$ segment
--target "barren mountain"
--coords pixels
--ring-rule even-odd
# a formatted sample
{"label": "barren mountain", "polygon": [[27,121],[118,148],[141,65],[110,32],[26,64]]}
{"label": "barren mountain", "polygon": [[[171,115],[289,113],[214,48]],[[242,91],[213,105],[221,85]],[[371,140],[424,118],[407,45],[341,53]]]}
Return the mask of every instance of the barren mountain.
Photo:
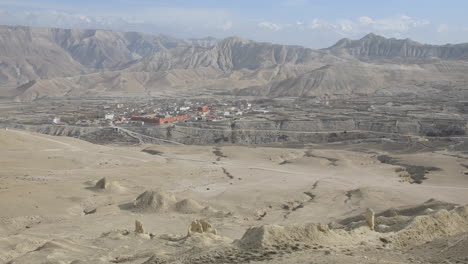
{"label": "barren mountain", "polygon": [[376,93],[397,94],[401,91],[422,95],[436,91],[440,87],[466,87],[468,80],[464,73],[468,72],[468,44],[436,46],[422,44],[409,40],[389,39],[371,34],[357,41],[344,39],[328,49],[314,50],[298,46],[290,46],[256,42],[235,37],[217,41],[211,38],[195,40],[181,40],[166,36],[155,36],[132,32],[121,32],[102,30],[90,30],[13,27],[1,26],[0,31],[0,95],[12,97],[25,102],[45,97],[117,94],[150,93],[163,91],[192,90],[200,91],[207,90],[241,95],[282,96],[350,96],[354,94],[371,94]]}
{"label": "barren mountain", "polygon": [[439,46],[441,45],[429,45],[419,43],[410,39],[389,39],[371,33],[359,40],[342,39],[333,46],[327,49],[329,51],[333,54],[340,56],[345,55],[350,55],[357,58],[367,60],[381,60],[398,59],[406,61],[443,60],[468,60],[468,43],[454,45],[450,44]]}

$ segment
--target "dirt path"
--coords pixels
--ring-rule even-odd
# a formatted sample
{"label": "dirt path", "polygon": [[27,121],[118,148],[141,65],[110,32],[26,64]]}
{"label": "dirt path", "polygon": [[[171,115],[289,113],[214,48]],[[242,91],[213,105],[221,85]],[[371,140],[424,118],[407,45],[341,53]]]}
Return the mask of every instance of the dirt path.
{"label": "dirt path", "polygon": [[116,126],[113,124],[111,124],[111,127],[115,128],[126,133],[132,137],[138,139],[140,144],[143,144],[144,142],[143,138],[149,138],[151,139],[169,143],[179,145],[184,145],[184,144],[177,142],[153,137],[141,134],[124,128]]}
{"label": "dirt path", "polygon": [[17,133],[25,135],[29,137],[32,137],[40,139],[55,143],[68,147],[70,150],[75,151],[81,151],[82,149],[80,148],[67,143],[52,139],[45,137],[43,137],[38,135],[34,135],[30,133],[25,132],[16,130],[10,130]]}

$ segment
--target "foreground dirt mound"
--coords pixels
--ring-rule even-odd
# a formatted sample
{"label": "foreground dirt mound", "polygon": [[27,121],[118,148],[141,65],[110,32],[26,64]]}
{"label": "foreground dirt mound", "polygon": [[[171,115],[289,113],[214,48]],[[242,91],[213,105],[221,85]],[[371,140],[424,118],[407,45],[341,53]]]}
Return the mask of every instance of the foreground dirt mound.
{"label": "foreground dirt mound", "polygon": [[105,177],[103,177],[94,184],[95,185],[89,188],[96,191],[101,191],[120,192],[124,192],[125,190],[125,188],[117,181],[111,180]]}
{"label": "foreground dirt mound", "polygon": [[341,244],[353,244],[353,237],[347,232],[343,230],[329,230],[328,225],[314,224],[304,224],[306,225],[287,226],[271,225],[267,225],[252,227],[246,231],[241,239],[236,242],[238,246],[243,249],[252,249],[261,248],[276,247],[279,245],[293,245],[299,242],[300,243]]}
{"label": "foreground dirt mound", "polygon": [[188,214],[196,213],[200,212],[203,208],[204,207],[197,202],[197,201],[190,199],[185,199],[176,203],[176,207],[175,208],[177,212]]}
{"label": "foreground dirt mound", "polygon": [[393,245],[399,247],[406,247],[419,245],[437,239],[450,236],[453,236],[461,233],[468,232],[468,206],[462,206],[449,211],[443,209],[431,215],[416,216],[407,226],[390,237],[390,240]]}
{"label": "foreground dirt mound", "polygon": [[174,195],[163,191],[157,191],[151,190],[153,191],[146,191],[137,197],[133,204],[136,209],[141,211],[150,212],[167,212],[175,209],[175,206],[177,201]]}
{"label": "foreground dirt mound", "polygon": [[428,259],[427,263],[448,263],[447,260],[451,263],[467,263],[468,259],[468,232],[458,235],[447,238],[437,239],[433,241],[429,242],[410,249],[413,254],[422,255]]}
{"label": "foreground dirt mound", "polygon": [[439,201],[434,199],[430,199],[422,204],[414,206],[409,206],[398,208],[392,208],[384,211],[378,214],[378,216],[392,216],[396,215],[409,216],[414,216],[427,214],[430,211],[435,211],[443,209],[451,210],[458,206],[456,204]]}
{"label": "foreground dirt mound", "polygon": [[[433,210],[429,212],[425,210],[426,215],[410,216],[404,216],[396,215],[389,217],[381,216],[376,219],[377,228],[374,232],[364,220],[349,223],[348,226],[341,226],[330,229],[330,225],[314,224],[295,225],[289,226],[267,225],[252,227],[246,231],[241,239],[237,241],[237,245],[243,249],[249,249],[278,247],[297,244],[296,243],[342,246],[354,246],[363,243],[379,245],[383,242],[388,247],[403,248],[420,245],[433,240],[456,235],[463,233],[468,232],[468,206],[462,206],[451,210],[441,209],[437,211]],[[386,231],[384,227],[391,229]]]}
{"label": "foreground dirt mound", "polygon": [[[411,220],[414,216],[423,215],[429,214],[429,213],[443,209],[450,210],[454,209],[457,205],[456,204],[444,202],[432,199],[431,199],[423,203],[412,206],[407,206],[399,208],[391,208],[376,214],[376,224],[387,224],[389,218],[400,216],[400,220],[406,219],[407,221]],[[338,223],[344,226],[351,227],[355,227],[350,224],[366,220],[364,214],[354,216],[350,217],[338,221]],[[396,217],[391,220],[391,222],[395,222]],[[403,228],[397,229],[399,230]]]}
{"label": "foreground dirt mound", "polygon": [[179,200],[174,194],[159,190],[148,190],[138,196],[133,203],[133,209],[137,210],[137,211],[150,213],[153,212],[157,213],[166,212],[175,212],[183,214],[198,214],[202,215],[206,217],[223,217],[231,215],[230,213],[226,213],[222,211],[219,211],[209,206],[203,206],[198,202],[192,199],[185,199]]}

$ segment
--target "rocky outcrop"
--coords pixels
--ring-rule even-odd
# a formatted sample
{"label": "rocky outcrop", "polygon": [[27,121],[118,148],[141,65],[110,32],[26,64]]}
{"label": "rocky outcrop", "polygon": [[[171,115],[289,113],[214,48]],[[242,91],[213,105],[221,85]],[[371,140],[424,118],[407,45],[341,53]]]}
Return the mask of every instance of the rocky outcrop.
{"label": "rocky outcrop", "polygon": [[365,213],[365,218],[368,225],[371,230],[375,230],[375,214],[373,210],[369,208],[368,207]]}
{"label": "rocky outcrop", "polygon": [[188,228],[188,236],[192,235],[194,233],[210,233],[215,235],[217,234],[217,230],[208,222],[204,220],[196,220],[192,221]]}
{"label": "rocky outcrop", "polygon": [[142,223],[140,221],[136,220],[135,223],[135,228],[134,232],[137,234],[143,234],[145,233],[143,227]]}

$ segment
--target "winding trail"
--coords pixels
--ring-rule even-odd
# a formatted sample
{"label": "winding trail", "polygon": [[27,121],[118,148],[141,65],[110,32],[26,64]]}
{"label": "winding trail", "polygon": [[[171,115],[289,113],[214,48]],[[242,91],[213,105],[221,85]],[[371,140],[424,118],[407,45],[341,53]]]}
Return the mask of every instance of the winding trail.
{"label": "winding trail", "polygon": [[178,145],[185,145],[185,144],[178,142],[153,137],[138,133],[121,127],[116,126],[113,124],[111,124],[111,127],[117,129],[117,130],[122,131],[126,133],[130,136],[135,138],[138,139],[140,144],[143,144],[144,142],[143,138],[147,138],[160,141]]}
{"label": "winding trail", "polygon": [[52,139],[45,137],[40,136],[25,132],[17,130],[9,130],[20,134],[27,135],[25,136],[37,138],[43,140],[44,140],[58,144],[63,145],[67,147],[72,151],[81,151],[82,149],[78,147],[72,145],[61,141]]}
{"label": "winding trail", "polygon": [[[48,141],[51,142],[65,146],[71,150],[69,151],[82,151],[86,152],[86,150],[84,150],[78,147],[71,144],[67,143],[57,140],[49,138],[45,136],[35,135],[29,132],[27,132],[16,130],[9,130],[26,136]],[[99,153],[102,155],[112,156],[116,157],[125,158],[131,160],[133,160],[143,162],[148,162],[151,160],[146,159],[142,159],[134,157],[132,157],[124,155],[108,153]],[[47,151],[56,151],[61,149],[47,149]]]}

